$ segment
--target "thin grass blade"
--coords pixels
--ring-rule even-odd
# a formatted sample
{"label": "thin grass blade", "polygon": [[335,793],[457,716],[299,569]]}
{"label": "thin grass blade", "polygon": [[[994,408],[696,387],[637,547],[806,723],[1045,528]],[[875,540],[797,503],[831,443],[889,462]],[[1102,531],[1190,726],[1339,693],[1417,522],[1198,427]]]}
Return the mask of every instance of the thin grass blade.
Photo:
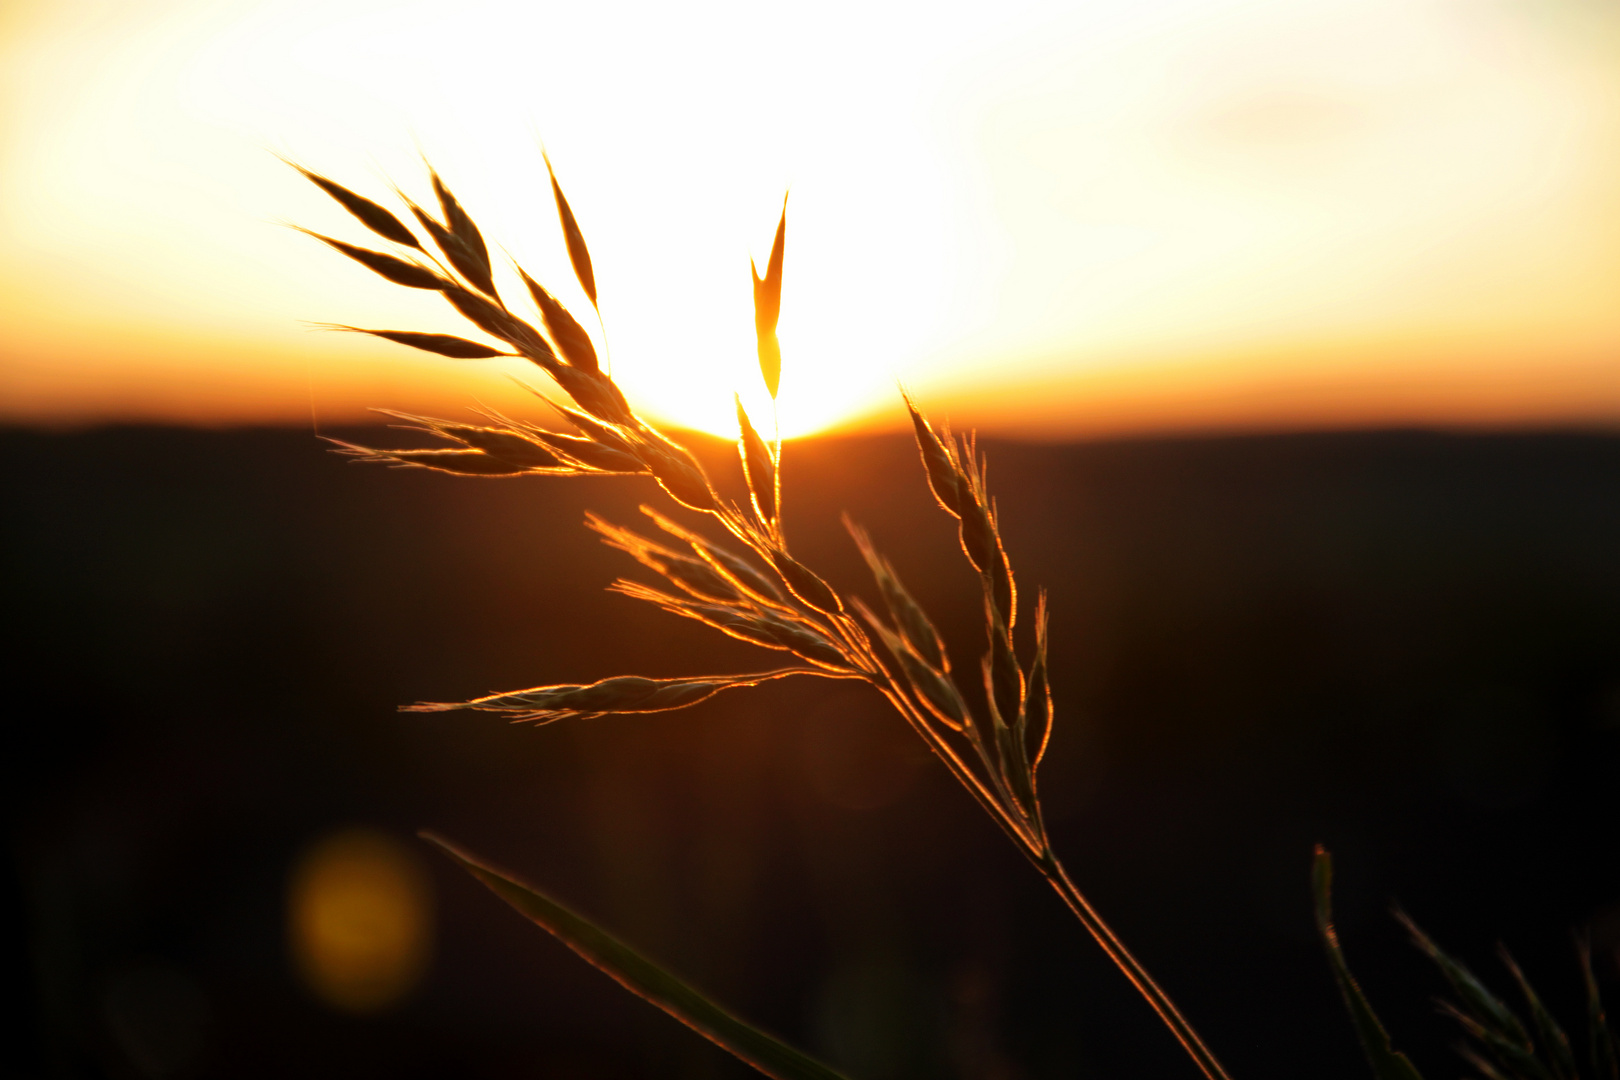
{"label": "thin grass blade", "polygon": [[1343,956],[1333,923],[1331,906],[1332,858],[1325,848],[1318,844],[1315,851],[1312,876],[1317,925],[1332,969],[1364,1052],[1377,1080],[1422,1080],[1421,1075],[1406,1056],[1394,1050],[1390,1037],[1351,973]]}
{"label": "thin grass blade", "polygon": [[1577,954],[1581,966],[1587,1001],[1588,1041],[1588,1053],[1595,1080],[1620,1080],[1620,1051],[1614,1031],[1608,1024],[1605,1009],[1593,970],[1590,940],[1582,935],[1577,941]]}
{"label": "thin grass blade", "polygon": [[1465,1008],[1488,1030],[1495,1034],[1503,1043],[1528,1051],[1531,1041],[1521,1021],[1463,964],[1445,952],[1404,912],[1397,910],[1395,915],[1409,933],[1415,945],[1433,961],[1461,1000]]}
{"label": "thin grass blade", "polygon": [[846,1080],[839,1072],[740,1019],[640,953],[565,906],[435,834],[424,832],[422,838],[436,846],[502,899],[615,981],[767,1076],[782,1080]]}
{"label": "thin grass blade", "polygon": [[1505,947],[1499,947],[1500,958],[1515,980],[1530,1012],[1532,1021],[1552,1076],[1557,1080],[1577,1080],[1577,1073],[1569,1040],[1561,1027],[1548,1011],[1517,963]]}

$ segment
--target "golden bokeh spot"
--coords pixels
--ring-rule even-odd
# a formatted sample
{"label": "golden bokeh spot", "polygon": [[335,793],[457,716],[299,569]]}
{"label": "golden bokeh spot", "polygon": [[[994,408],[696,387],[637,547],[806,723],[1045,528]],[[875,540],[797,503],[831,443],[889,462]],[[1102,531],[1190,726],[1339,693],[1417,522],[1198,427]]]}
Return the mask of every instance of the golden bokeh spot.
{"label": "golden bokeh spot", "polygon": [[293,965],[307,988],[324,1003],[343,1011],[361,1013],[379,1012],[399,1002],[416,987],[428,967],[433,943],[433,900],[429,881],[415,856],[394,838],[372,829],[355,827],[328,834],[309,846],[295,863],[289,879],[288,932]]}

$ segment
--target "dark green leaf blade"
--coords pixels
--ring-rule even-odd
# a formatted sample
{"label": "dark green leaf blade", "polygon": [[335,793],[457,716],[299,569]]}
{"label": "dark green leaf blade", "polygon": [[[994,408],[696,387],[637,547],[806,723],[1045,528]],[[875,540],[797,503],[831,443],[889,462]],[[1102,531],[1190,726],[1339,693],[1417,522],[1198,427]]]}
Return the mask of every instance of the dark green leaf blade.
{"label": "dark green leaf blade", "polygon": [[425,831],[421,837],[438,847],[509,904],[617,982],[766,1075],[782,1080],[846,1080],[840,1073],[738,1019],[688,985],[592,923],[533,888],[492,867],[442,837]]}
{"label": "dark green leaf blade", "polygon": [[1570,1043],[1566,1034],[1547,1009],[1516,961],[1504,946],[1499,946],[1499,956],[1517,984],[1529,1010],[1549,1072],[1557,1080],[1577,1080],[1578,1076]]}
{"label": "dark green leaf blade", "polygon": [[596,284],[589,251],[578,224],[558,182],[548,156],[543,153],[561,226],[564,232],[566,245],[572,267],[581,286],[594,307],[598,307]]}
{"label": "dark green leaf blade", "polygon": [[1342,954],[1332,920],[1331,901],[1332,859],[1324,847],[1317,845],[1315,852],[1312,877],[1318,930],[1325,947],[1331,967],[1376,1080],[1422,1080],[1421,1075],[1406,1056],[1394,1050],[1389,1036],[1361,989],[1354,979]]}
{"label": "dark green leaf blade", "polygon": [[1593,970],[1590,940],[1584,935],[1577,940],[1577,951],[1587,997],[1588,1051],[1594,1077],[1598,1080],[1620,1080],[1620,1052],[1614,1032],[1607,1022],[1606,1012]]}
{"label": "dark green leaf blade", "polygon": [[1495,1051],[1511,1055],[1519,1065],[1536,1066],[1530,1036],[1518,1017],[1479,980],[1468,967],[1444,951],[1403,911],[1396,909],[1395,915],[1410,935],[1414,944],[1434,962],[1462,1002],[1461,1014],[1472,1018],[1483,1034],[1478,1036]]}

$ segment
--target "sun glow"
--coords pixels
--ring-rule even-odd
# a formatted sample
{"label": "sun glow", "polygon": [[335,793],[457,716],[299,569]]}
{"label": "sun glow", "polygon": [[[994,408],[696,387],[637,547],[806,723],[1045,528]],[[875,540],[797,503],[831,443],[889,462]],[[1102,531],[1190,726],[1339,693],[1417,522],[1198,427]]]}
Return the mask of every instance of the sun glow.
{"label": "sun glow", "polygon": [[[1368,421],[1620,416],[1620,391],[1593,364],[1620,348],[1620,209],[1611,195],[1620,176],[1620,18],[1571,6],[1556,16],[1496,3],[1188,0],[942,4],[577,4],[371,0],[17,0],[0,15],[0,230],[0,410],[14,420],[348,421],[369,405],[442,413],[477,403],[520,412],[535,405],[508,377],[548,382],[519,361],[456,363],[345,335],[310,334],[309,322],[463,333],[465,324],[436,297],[394,288],[278,223],[293,222],[360,241],[368,235],[275,156],[286,155],[384,201],[391,181],[421,199],[428,156],[495,244],[561,295],[595,334],[595,321],[569,270],[539,159],[543,137],[593,250],[612,369],[638,407],[671,423],[731,434],[735,391],[763,423],[772,415],[755,367],[748,258],[765,256],[784,192],[791,191],[781,338],[785,361],[779,420],[785,436],[856,422],[893,403],[897,378],[969,421],[1053,434],[1175,426],[1315,423],[1332,414]],[[1517,373],[1480,405],[1471,358]],[[1541,386],[1531,417],[1509,385]]]}

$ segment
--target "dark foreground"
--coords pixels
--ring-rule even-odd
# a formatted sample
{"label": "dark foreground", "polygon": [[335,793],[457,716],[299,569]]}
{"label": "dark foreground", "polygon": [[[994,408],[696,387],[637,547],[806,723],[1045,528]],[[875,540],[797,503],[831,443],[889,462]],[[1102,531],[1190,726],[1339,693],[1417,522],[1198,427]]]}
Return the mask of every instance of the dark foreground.
{"label": "dark foreground", "polygon": [[[472,715],[397,715],[396,704],[632,672],[675,675],[776,666],[774,658],[601,590],[630,564],[579,528],[586,507],[628,523],[652,491],[640,481],[487,481],[347,467],[302,432],[108,430],[70,436],[0,433],[6,687],[7,957],[27,1008],[8,1011],[0,1072],[45,1076],[612,1078],[752,1075],[577,960],[423,846],[438,898],[434,966],[414,997],[378,1015],[351,1017],[312,1000],[287,963],[283,907],[289,869],[311,840],[356,822],[402,837],[429,826],[545,885],[753,1018],[869,1080],[900,1078],[1194,1077],[1166,1034],[993,827],[867,691],[843,684],[788,680],[679,713],[530,729]],[[1316,840],[1338,855],[1341,929],[1351,959],[1397,1037],[1432,1080],[1458,1075],[1451,1024],[1432,1012],[1440,984],[1386,914],[1392,899],[1493,980],[1497,939],[1511,946],[1557,1012],[1578,1014],[1570,930],[1592,924],[1612,1002],[1620,993],[1620,439],[1580,436],[1451,437],[1401,433],[988,448],[1008,545],[1025,594],[1051,592],[1058,727],[1042,778],[1050,822],[1073,875],[1159,977],[1238,1079],[1366,1076],[1311,930],[1307,864]],[[870,530],[953,640],[958,668],[976,667],[978,605],[908,443],[878,438],[790,446],[786,514],[797,548],[840,585],[868,591],[835,513],[845,507]]]}

